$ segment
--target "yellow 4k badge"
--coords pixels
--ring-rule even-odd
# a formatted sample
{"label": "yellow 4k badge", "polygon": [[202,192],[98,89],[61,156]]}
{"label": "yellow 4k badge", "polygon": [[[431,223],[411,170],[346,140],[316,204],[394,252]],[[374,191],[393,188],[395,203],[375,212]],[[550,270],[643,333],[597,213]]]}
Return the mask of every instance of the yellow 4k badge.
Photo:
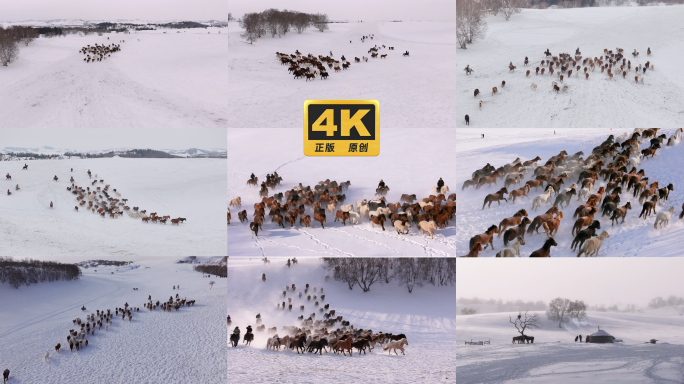
{"label": "yellow 4k badge", "polygon": [[306,156],[377,156],[380,152],[380,109],[378,100],[307,100],[304,104],[303,129],[303,151]]}

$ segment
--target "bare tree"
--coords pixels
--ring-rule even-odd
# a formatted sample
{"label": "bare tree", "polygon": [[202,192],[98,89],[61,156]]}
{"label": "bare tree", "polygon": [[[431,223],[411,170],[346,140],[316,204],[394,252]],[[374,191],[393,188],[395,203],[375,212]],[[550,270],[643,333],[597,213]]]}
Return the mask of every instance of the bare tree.
{"label": "bare tree", "polygon": [[467,44],[471,44],[476,40],[484,38],[487,29],[487,25],[485,19],[485,10],[480,2],[473,0],[457,0],[457,38],[460,48],[465,49]]}
{"label": "bare tree", "polygon": [[529,315],[527,310],[524,313],[520,311],[516,319],[509,316],[509,322],[514,325],[517,331],[522,335],[524,335],[524,332],[528,329],[536,329],[541,328],[540,321],[538,314]]}
{"label": "bare tree", "polygon": [[399,261],[401,270],[400,275],[401,283],[407,287],[409,293],[412,293],[413,289],[416,284],[418,280],[419,267],[418,263],[418,259],[414,258],[401,258]]}
{"label": "bare tree", "polygon": [[500,0],[501,5],[500,12],[507,22],[513,14],[521,12],[521,8],[522,4],[521,0]]}
{"label": "bare tree", "polygon": [[321,32],[325,32],[324,31],[329,29],[328,25],[329,19],[328,21],[328,16],[325,14],[315,14],[317,15],[313,15],[313,23],[316,28]]}
{"label": "bare tree", "polygon": [[[587,309],[586,305],[583,301],[579,300],[574,302],[571,302],[568,310],[569,316],[572,319],[579,320],[583,320],[587,317],[586,310]],[[615,306],[615,311],[617,311],[617,306]]]}
{"label": "bare tree", "polygon": [[570,318],[569,314],[570,308],[572,302],[568,299],[564,299],[559,297],[551,301],[547,310],[546,315],[549,320],[553,321],[557,321],[559,328],[562,328],[562,324],[568,322]]}
{"label": "bare tree", "polygon": [[16,40],[12,34],[9,30],[0,29],[0,61],[4,67],[6,66],[17,58],[19,53],[18,45]]}

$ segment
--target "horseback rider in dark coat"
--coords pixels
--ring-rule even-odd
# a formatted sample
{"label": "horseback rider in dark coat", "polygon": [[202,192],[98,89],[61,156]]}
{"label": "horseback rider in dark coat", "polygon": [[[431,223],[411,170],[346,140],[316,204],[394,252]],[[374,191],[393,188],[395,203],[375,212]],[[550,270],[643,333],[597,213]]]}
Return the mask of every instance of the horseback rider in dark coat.
{"label": "horseback rider in dark coat", "polygon": [[444,182],[441,177],[437,183],[437,191],[440,192],[442,187],[444,186]]}

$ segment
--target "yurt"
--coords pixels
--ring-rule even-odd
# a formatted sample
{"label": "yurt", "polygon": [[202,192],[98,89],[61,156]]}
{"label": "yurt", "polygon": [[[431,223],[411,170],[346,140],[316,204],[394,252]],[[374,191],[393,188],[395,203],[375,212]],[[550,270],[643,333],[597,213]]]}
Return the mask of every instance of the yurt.
{"label": "yurt", "polygon": [[613,343],[616,341],[615,337],[614,337],[605,331],[604,330],[600,330],[600,326],[597,332],[587,336],[586,338],[586,342],[589,343]]}

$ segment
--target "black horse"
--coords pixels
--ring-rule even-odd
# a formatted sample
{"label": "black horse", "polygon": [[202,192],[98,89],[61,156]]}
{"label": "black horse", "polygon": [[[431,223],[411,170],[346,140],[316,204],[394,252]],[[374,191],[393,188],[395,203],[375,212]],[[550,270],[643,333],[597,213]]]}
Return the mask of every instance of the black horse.
{"label": "black horse", "polygon": [[22,169],[24,169],[22,170],[28,169],[28,165],[26,163]]}
{"label": "black horse", "polygon": [[11,175],[7,174],[6,176],[6,180],[11,180]]}
{"label": "black horse", "polygon": [[247,333],[244,335],[243,342],[243,343],[247,343],[247,345],[251,345],[250,344],[253,340],[254,339],[254,335],[251,333]]}
{"label": "black horse", "polygon": [[405,51],[407,52],[403,53],[403,56],[409,56],[409,51]]}
{"label": "black horse", "polygon": [[233,347],[237,347],[239,340],[239,334],[231,334],[230,338],[231,344]]}
{"label": "black horse", "polygon": [[320,339],[322,340],[313,341],[309,344],[308,351],[309,352],[318,353],[322,355],[322,350],[324,347],[329,345],[327,339]]}
{"label": "black horse", "polygon": [[10,371],[9,369],[5,369],[3,372],[3,376],[4,382],[5,383],[7,382],[9,377]]}

